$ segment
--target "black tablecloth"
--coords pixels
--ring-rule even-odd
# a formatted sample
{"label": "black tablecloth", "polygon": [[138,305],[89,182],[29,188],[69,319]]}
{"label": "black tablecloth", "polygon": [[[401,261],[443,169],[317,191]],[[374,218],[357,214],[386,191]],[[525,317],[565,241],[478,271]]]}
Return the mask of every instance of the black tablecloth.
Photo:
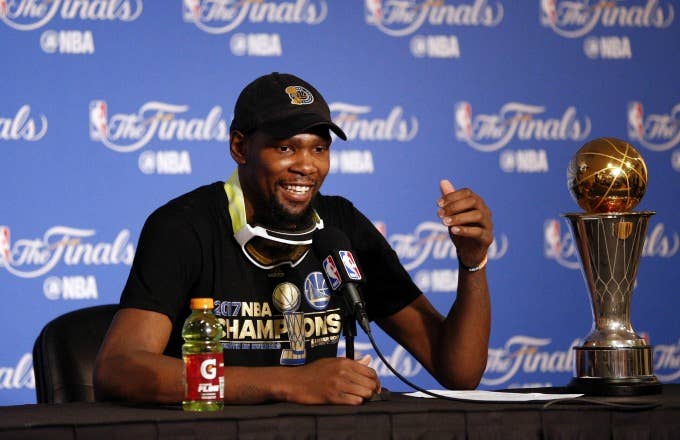
{"label": "black tablecloth", "polygon": [[[247,439],[266,438],[289,439],[308,438],[341,439],[356,438],[376,440],[383,439],[439,438],[466,439],[602,438],[607,439],[680,439],[680,384],[666,384],[661,395],[630,398],[592,398],[546,404],[542,402],[516,403],[482,403],[436,399],[420,399],[392,393],[385,400],[368,402],[358,407],[321,405],[311,406],[282,403],[255,405],[227,405],[222,411],[207,413],[184,413],[179,406],[148,406],[113,403],[76,403],[52,405],[25,405],[0,407],[0,438],[23,439],[103,439],[112,438],[129,439],[180,438],[185,439],[240,438]],[[537,390],[545,392],[565,392],[559,388]]]}

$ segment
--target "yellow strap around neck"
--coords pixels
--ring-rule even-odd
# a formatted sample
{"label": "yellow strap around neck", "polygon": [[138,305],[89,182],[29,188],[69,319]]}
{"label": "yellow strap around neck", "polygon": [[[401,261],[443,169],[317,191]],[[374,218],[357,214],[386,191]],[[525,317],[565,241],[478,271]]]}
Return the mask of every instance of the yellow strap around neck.
{"label": "yellow strap around neck", "polygon": [[[224,185],[224,189],[229,200],[229,206],[228,204],[234,235],[237,232],[247,224],[247,220],[245,206],[245,201],[238,174],[238,168],[231,175]],[[322,223],[321,229],[323,227],[323,223],[318,213],[314,210],[312,214],[314,223]]]}
{"label": "yellow strap around neck", "polygon": [[224,185],[224,189],[227,195],[229,202],[228,206],[234,234],[247,224],[244,198],[238,175],[238,170],[234,170],[234,171]]}

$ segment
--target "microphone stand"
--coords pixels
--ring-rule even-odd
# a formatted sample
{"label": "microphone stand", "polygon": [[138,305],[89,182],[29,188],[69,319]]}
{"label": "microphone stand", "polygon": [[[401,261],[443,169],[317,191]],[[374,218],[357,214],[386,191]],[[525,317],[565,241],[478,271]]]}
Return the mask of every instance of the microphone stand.
{"label": "microphone stand", "polygon": [[346,345],[346,358],[354,360],[354,339],[357,334],[356,325],[356,321],[352,313],[345,313],[343,320],[343,334],[345,339]]}

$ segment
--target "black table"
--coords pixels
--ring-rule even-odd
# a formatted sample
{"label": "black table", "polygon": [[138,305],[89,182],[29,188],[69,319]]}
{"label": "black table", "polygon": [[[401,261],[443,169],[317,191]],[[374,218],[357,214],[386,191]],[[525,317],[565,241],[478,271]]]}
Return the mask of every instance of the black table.
{"label": "black table", "polygon": [[[376,440],[383,439],[440,438],[463,439],[491,438],[508,439],[573,438],[592,439],[680,439],[680,384],[666,384],[661,395],[630,398],[595,398],[553,403],[546,406],[544,402],[516,403],[482,403],[413,398],[391,392],[386,400],[368,402],[358,407],[342,406],[307,406],[284,403],[253,405],[228,405],[223,411],[208,413],[189,413],[181,411],[180,406],[146,406],[109,403],[75,403],[51,405],[24,405],[0,407],[0,438],[23,439],[128,439],[180,438],[185,439],[240,438],[247,439],[266,438],[289,439],[307,438],[344,439],[354,438]],[[565,392],[557,388],[532,391]]]}

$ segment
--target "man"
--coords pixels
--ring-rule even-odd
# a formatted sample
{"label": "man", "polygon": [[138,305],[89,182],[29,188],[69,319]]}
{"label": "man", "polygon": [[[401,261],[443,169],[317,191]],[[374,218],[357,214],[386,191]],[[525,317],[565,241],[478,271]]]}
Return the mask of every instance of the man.
{"label": "man", "polygon": [[[490,309],[485,270],[487,248],[492,242],[491,214],[481,198],[468,189],[455,190],[449,181],[442,181],[438,213],[456,245],[460,267],[457,299],[446,317],[440,315],[410,279],[396,255],[372,224],[344,198],[323,196],[318,192],[330,168],[330,130],[345,141],[347,136],[331,120],[326,100],[309,84],[293,75],[274,73],[256,79],[242,91],[235,106],[229,148],[238,168],[227,181],[201,187],[164,205],[150,216],[142,231],[135,259],[118,310],[96,360],[94,380],[97,397],[170,403],[182,400],[181,324],[188,314],[190,297],[214,297],[216,313],[224,323],[225,401],[235,403],[251,403],[275,400],[312,404],[359,404],[381,390],[379,379],[366,358],[355,360],[335,357],[341,328],[339,300],[330,294],[322,279],[319,257],[309,250],[309,238],[315,229],[333,226],[347,233],[367,281],[362,289],[368,316],[404,347],[446,388],[476,388],[485,369],[490,322]],[[300,318],[297,325],[284,319],[295,314]]]}

